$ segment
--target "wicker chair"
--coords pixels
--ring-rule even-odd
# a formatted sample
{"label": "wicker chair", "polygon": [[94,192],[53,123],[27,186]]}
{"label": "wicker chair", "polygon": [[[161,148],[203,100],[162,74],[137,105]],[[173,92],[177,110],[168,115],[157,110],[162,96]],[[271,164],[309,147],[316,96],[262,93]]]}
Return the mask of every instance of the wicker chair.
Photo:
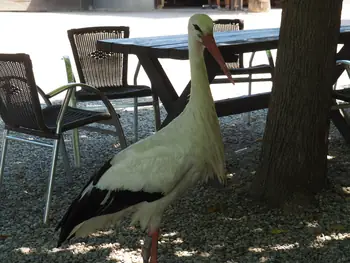
{"label": "wicker chair", "polygon": [[[237,60],[235,61],[226,63],[226,64],[232,75],[248,75],[248,77],[233,78],[236,83],[243,82],[248,82],[248,95],[251,95],[252,82],[273,81],[274,63],[272,55],[270,50],[266,50],[266,54],[268,59],[269,64],[265,64],[254,66],[252,65],[255,54],[253,51],[249,61],[249,66],[246,68],[244,67],[243,54],[237,54]],[[219,19],[214,21],[214,26],[213,31],[216,32],[227,31],[240,30],[244,30],[244,21],[240,19]],[[212,83],[214,84],[223,83],[227,83],[230,81],[226,78],[215,78]],[[267,73],[271,75],[267,78],[252,78],[253,74],[266,74]],[[248,124],[250,124],[250,113],[248,113]],[[222,75],[222,72],[218,72],[219,76]]]}
{"label": "wicker chair", "polygon": [[[53,152],[46,199],[46,203],[44,217],[44,223],[46,223],[48,218],[52,188],[53,179],[59,150],[63,152],[63,158],[65,169],[69,176],[70,182],[69,162],[64,143],[63,132],[78,128],[88,128],[88,124],[107,121],[112,122],[115,127],[120,139],[122,145],[126,148],[126,143],[122,128],[119,121],[119,118],[113,107],[105,96],[98,90],[88,85],[79,83],[69,84],[61,87],[47,94],[46,94],[36,85],[32,68],[32,64],[29,55],[25,54],[0,54],[0,115],[5,124],[3,135],[3,141],[0,168],[0,184],[1,186],[3,176],[8,140],[14,140],[31,143],[41,146],[52,148]],[[107,107],[108,112],[98,112],[74,108],[67,105],[77,85],[83,89],[98,95]],[[62,105],[52,105],[50,99],[56,95],[67,90],[67,92]],[[43,138],[52,139],[53,145],[39,140],[30,140],[25,138],[26,136],[19,137],[16,133],[26,134]],[[46,107],[41,107],[38,93],[46,103]]]}
{"label": "wicker chair", "polygon": [[[68,30],[68,36],[71,46],[80,82],[88,84],[93,86],[104,92],[108,99],[117,99],[134,98],[134,125],[135,141],[138,141],[138,106],[154,105],[156,129],[158,131],[160,124],[160,120],[159,101],[157,96],[152,91],[150,87],[142,85],[128,85],[127,81],[128,65],[128,56],[116,53],[108,53],[96,50],[95,46],[97,40],[116,38],[129,38],[129,27],[108,27],[93,27],[74,29]],[[92,101],[100,99],[96,95],[87,91],[81,90],[76,92],[76,101]],[[148,97],[153,96],[153,101],[142,102],[138,102],[138,98],[143,97]],[[139,71],[137,69],[134,79],[136,79]]]}

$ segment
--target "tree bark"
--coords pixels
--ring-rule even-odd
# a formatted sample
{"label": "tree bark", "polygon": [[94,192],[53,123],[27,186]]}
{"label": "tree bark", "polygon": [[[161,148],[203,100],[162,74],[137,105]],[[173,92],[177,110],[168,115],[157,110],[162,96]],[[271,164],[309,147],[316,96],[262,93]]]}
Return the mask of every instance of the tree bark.
{"label": "tree bark", "polygon": [[248,11],[253,12],[266,12],[270,10],[271,9],[271,5],[270,0],[249,0],[248,5]]}
{"label": "tree bark", "polygon": [[285,0],[283,7],[274,83],[271,95],[261,154],[261,163],[252,185],[252,193],[261,200],[267,201],[269,205],[276,207],[284,204],[292,199],[300,197],[311,197],[327,186],[327,166],[328,134],[330,122],[330,116],[332,81],[337,43],[339,32],[342,4],[342,0]]}

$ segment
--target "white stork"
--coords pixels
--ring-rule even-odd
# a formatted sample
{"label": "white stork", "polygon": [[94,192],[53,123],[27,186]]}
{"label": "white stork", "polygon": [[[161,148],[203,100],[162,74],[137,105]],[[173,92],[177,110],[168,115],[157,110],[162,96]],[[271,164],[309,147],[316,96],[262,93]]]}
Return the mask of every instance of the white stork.
{"label": "white stork", "polygon": [[191,74],[191,94],[189,102],[182,113],[169,124],[157,133],[142,140],[128,147],[112,158],[93,176],[70,206],[55,230],[61,229],[58,243],[58,247],[65,241],[75,237],[88,235],[96,230],[118,222],[128,214],[132,213],[132,224],[139,222],[142,229],[149,231],[142,253],[144,262],[148,262],[150,256],[152,263],[157,263],[157,246],[159,229],[163,213],[166,208],[192,186],[201,180],[207,180],[215,175],[221,183],[225,182],[225,173],[224,150],[219,123],[209,85],[203,53],[205,47],[211,53],[230,80],[234,83],[213,37],[213,23],[209,16],[202,14],[195,14],[189,19],[188,30],[189,55]]}

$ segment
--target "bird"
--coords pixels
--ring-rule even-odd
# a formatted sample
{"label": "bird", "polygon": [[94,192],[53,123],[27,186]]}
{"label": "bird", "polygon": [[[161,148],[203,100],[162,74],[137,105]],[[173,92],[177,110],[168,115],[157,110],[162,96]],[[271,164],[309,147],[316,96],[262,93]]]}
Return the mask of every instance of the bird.
{"label": "bird", "polygon": [[142,250],[143,263],[157,263],[157,247],[162,216],[167,207],[185,194],[188,190],[199,182],[204,182],[214,178],[224,185],[226,181],[224,147],[219,122],[209,84],[204,57],[204,48],[208,49],[230,81],[235,84],[213,37],[213,22],[207,14],[195,14],[190,17],[188,24],[188,43],[191,78],[191,88],[189,100],[183,111],[166,126],[154,134],[139,141],[124,149],[106,162],[90,179],[68,209],[56,227],[56,231],[60,230],[57,247],[61,246],[63,242],[68,241],[74,237],[84,237],[95,231],[118,223],[128,215],[131,215],[131,224],[138,224],[143,231],[148,232]]}

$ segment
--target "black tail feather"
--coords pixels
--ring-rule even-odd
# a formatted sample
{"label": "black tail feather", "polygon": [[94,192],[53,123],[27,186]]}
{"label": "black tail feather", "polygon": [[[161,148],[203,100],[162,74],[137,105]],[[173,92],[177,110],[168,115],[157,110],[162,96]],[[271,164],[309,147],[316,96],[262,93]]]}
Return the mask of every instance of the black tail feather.
{"label": "black tail feather", "polygon": [[[82,194],[87,187],[93,182],[93,185],[96,185],[99,180],[102,176],[111,166],[111,162],[112,158],[111,158],[106,162],[105,162],[103,166],[99,169],[97,173],[93,174],[86,184],[83,188],[79,195],[75,199],[69,207],[67,211],[54,230],[57,231],[61,228],[60,238],[59,239],[58,243],[58,247],[63,243],[69,234],[70,232],[66,235],[61,232],[67,232],[62,230],[68,223],[68,219],[74,214],[74,210],[80,199]],[[71,231],[75,226],[74,226],[69,230]]]}

